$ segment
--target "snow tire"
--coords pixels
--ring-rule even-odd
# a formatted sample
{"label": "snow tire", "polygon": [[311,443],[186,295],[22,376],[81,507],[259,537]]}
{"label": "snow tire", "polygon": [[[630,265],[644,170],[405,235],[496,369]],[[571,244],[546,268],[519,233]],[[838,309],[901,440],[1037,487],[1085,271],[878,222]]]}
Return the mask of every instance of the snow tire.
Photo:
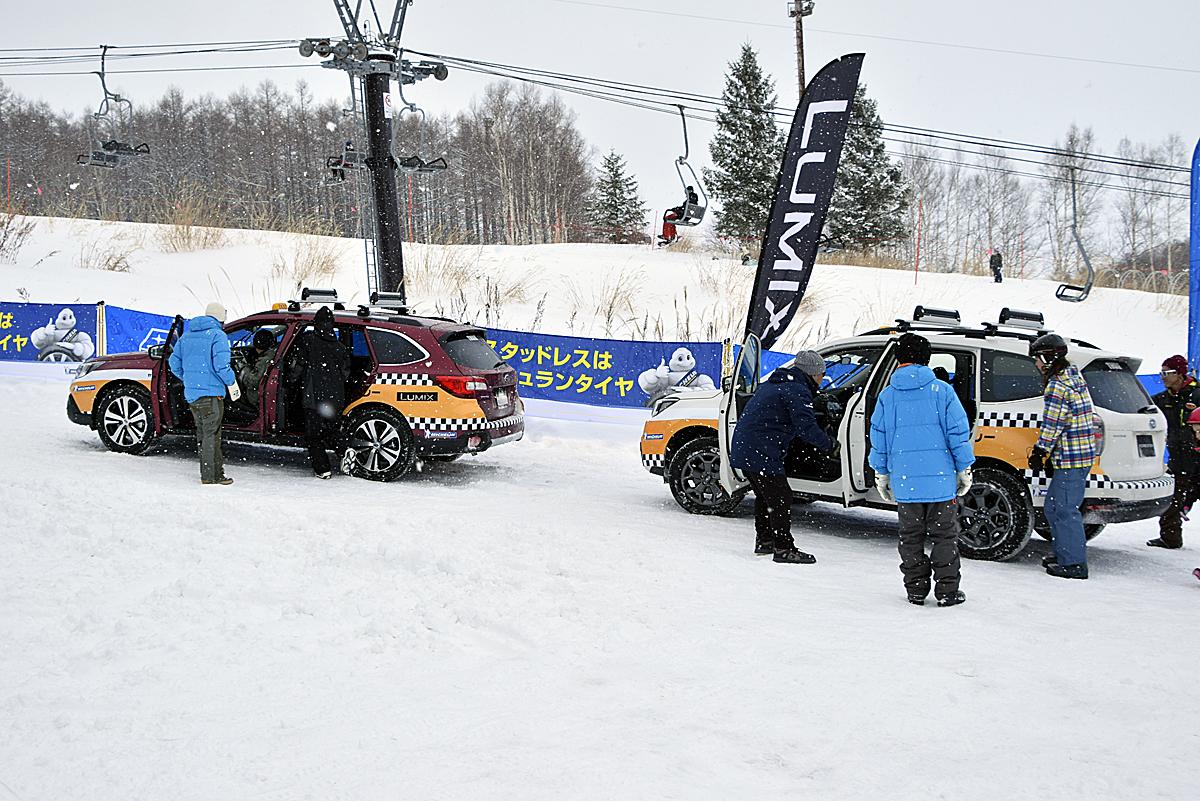
{"label": "snow tire", "polygon": [[719,483],[719,448],[716,439],[701,437],[686,443],[675,452],[667,467],[668,481],[673,495],[678,504],[689,513],[705,515],[729,515],[740,505],[746,494],[744,489],[730,496]]}

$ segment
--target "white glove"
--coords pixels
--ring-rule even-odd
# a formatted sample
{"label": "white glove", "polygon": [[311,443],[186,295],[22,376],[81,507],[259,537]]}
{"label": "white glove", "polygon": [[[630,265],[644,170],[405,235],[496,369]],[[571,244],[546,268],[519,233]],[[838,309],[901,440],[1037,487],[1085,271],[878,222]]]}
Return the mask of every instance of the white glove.
{"label": "white glove", "polygon": [[968,493],[973,483],[973,469],[969,467],[964,470],[957,473],[957,495],[962,496]]}
{"label": "white glove", "polygon": [[242,394],[239,386],[235,380],[235,383],[227,387],[231,401],[235,402],[239,400]]}
{"label": "white glove", "polygon": [[875,479],[876,488],[881,498],[885,501],[895,503],[895,498],[894,493],[890,485],[890,480],[888,475],[882,474],[876,474]]}

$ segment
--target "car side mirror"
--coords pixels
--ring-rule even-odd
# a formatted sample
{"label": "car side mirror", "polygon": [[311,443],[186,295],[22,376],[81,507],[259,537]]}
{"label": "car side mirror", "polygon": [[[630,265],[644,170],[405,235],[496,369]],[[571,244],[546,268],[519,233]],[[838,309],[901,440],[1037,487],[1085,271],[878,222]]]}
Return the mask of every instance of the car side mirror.
{"label": "car side mirror", "polygon": [[165,351],[165,345],[160,343],[161,344],[155,344],[148,347],[147,352],[148,356],[153,359],[159,359],[163,358]]}

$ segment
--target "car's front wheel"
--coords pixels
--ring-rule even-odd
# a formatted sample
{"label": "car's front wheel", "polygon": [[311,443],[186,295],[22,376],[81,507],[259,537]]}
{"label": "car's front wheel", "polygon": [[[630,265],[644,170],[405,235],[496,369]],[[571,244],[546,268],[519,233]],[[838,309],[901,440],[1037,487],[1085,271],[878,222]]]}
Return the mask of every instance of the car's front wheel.
{"label": "car's front wheel", "polygon": [[672,457],[667,468],[669,485],[676,501],[684,509],[692,514],[727,515],[739,506],[745,495],[745,491],[738,491],[732,496],[721,486],[719,478],[720,455],[717,441],[709,438],[699,438],[684,444]]}
{"label": "car's front wheel", "polygon": [[146,451],[153,440],[153,421],[149,393],[141,385],[123,384],[101,394],[93,416],[100,439],[109,450],[122,453],[139,454]]}
{"label": "car's front wheel", "polygon": [[416,451],[411,431],[403,416],[389,409],[381,407],[372,407],[354,412],[347,424],[348,447],[354,451],[352,461],[346,460],[352,475],[376,481],[393,481],[411,469],[416,460]]}
{"label": "car's front wheel", "polygon": [[1013,476],[994,468],[981,468],[974,470],[972,489],[958,499],[960,521],[959,550],[967,558],[997,561],[1007,560],[1018,554],[1027,544],[1033,530],[1033,513],[1027,492],[1022,482]]}

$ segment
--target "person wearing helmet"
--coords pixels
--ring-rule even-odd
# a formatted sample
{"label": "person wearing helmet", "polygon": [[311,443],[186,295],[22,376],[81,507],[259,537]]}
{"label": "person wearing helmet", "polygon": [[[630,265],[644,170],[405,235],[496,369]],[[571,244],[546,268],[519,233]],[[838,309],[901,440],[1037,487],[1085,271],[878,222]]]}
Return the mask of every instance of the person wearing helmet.
{"label": "person wearing helmet", "polygon": [[1172,503],[1159,519],[1159,537],[1147,541],[1148,546],[1169,549],[1182,548],[1182,520],[1187,511],[1200,495],[1200,456],[1194,449],[1194,440],[1190,426],[1190,416],[1200,404],[1200,388],[1190,375],[1186,358],[1181,355],[1174,355],[1163,361],[1160,373],[1165,389],[1153,397],[1153,401],[1165,415],[1167,423],[1167,446],[1169,453],[1168,468],[1175,480],[1175,489]]}
{"label": "person wearing helmet", "polygon": [[1096,458],[1094,413],[1090,393],[1080,371],[1067,361],[1068,347],[1065,338],[1050,332],[1039,337],[1031,344],[1029,352],[1044,379],[1044,403],[1038,439],[1029,456],[1029,467],[1036,473],[1043,472],[1051,477],[1044,508],[1051,529],[1054,554],[1043,561],[1048,574],[1061,578],[1088,579],[1085,535],[1080,507],[1084,499],[1087,477]]}

